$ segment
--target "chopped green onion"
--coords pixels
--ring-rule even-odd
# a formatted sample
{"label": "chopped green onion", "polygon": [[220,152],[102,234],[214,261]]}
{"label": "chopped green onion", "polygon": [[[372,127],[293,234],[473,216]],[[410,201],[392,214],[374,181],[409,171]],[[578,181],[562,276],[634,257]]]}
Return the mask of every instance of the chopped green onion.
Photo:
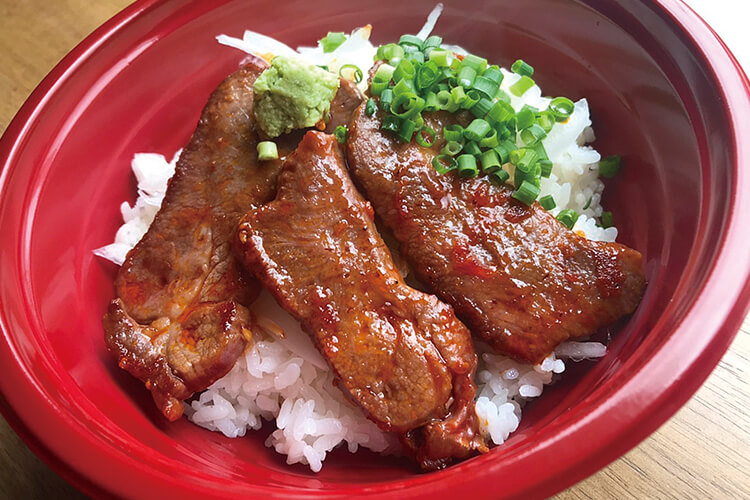
{"label": "chopped green onion", "polygon": [[501,185],[508,181],[510,176],[508,172],[504,170],[500,169],[489,174],[490,179],[500,185]]}
{"label": "chopped green onion", "polygon": [[[436,131],[430,127],[423,127],[416,133],[416,141],[418,145],[429,148],[435,143],[436,135]],[[422,135],[426,133],[428,135],[427,139]]]}
{"label": "chopped green onion", "polygon": [[384,90],[388,89],[389,83],[385,81],[377,81],[373,80],[370,87],[370,94],[373,96],[380,96]]}
{"label": "chopped green onion", "polygon": [[544,133],[549,133],[553,127],[556,121],[554,114],[548,110],[542,112],[538,115],[536,119],[536,123],[546,132]]}
{"label": "chopped green onion", "polygon": [[601,227],[605,228],[605,229],[613,226],[613,216],[612,212],[607,211],[603,211],[601,217]]}
{"label": "chopped green onion", "polygon": [[440,47],[442,43],[442,39],[440,36],[434,35],[429,37],[423,42],[423,50],[426,50],[430,48]]}
{"label": "chopped green onion", "polygon": [[346,41],[346,35],[342,32],[328,32],[326,36],[319,41],[320,45],[322,46],[324,53],[329,53],[333,51]]}
{"label": "chopped green onion", "polygon": [[421,129],[424,125],[424,120],[420,112],[415,117],[413,121],[415,122],[415,126],[417,131]]}
{"label": "chopped green onion", "polygon": [[469,67],[474,69],[475,73],[480,73],[484,71],[487,67],[487,60],[472,54],[466,54],[466,55],[461,63],[462,67]]}
{"label": "chopped green onion", "polygon": [[440,70],[436,63],[429,61],[420,66],[417,70],[415,83],[418,90],[422,90],[427,89],[437,82],[441,74]]}
{"label": "chopped green onion", "polygon": [[395,67],[388,64],[381,64],[378,68],[373,76],[373,82],[377,81],[389,83],[393,77],[393,74],[395,70]]}
{"label": "chopped green onion", "polygon": [[397,44],[393,43],[381,46],[377,49],[376,57],[378,60],[382,60],[394,63],[397,63],[405,54],[404,50],[401,46]]}
{"label": "chopped green onion", "polygon": [[443,128],[443,135],[446,141],[461,141],[463,138],[464,131],[463,127],[459,124],[453,124],[447,126]]}
{"label": "chopped green onion", "polygon": [[579,217],[579,214],[574,210],[570,209],[566,209],[561,211],[556,218],[564,225],[569,229],[572,229]]}
{"label": "chopped green onion", "polygon": [[540,173],[541,177],[546,178],[550,177],[553,166],[553,162],[547,159],[541,159],[537,162],[540,167]]}
{"label": "chopped green onion", "polygon": [[[340,67],[339,76],[346,79],[354,81],[356,83],[360,83],[363,77],[363,73],[359,67],[353,64],[346,64]],[[353,78],[348,78],[346,75],[346,70],[352,71],[351,76]]]}
{"label": "chopped green onion", "polygon": [[492,100],[482,96],[479,100],[471,109],[473,115],[478,118],[484,118],[488,112],[491,108],[493,104]]}
{"label": "chopped green onion", "polygon": [[516,145],[508,140],[504,140],[496,147],[493,149],[497,152],[499,157],[502,164],[508,163],[511,159],[511,152],[516,149]]}
{"label": "chopped green onion", "polygon": [[532,87],[536,84],[530,77],[526,76],[522,76],[517,82],[510,86],[509,90],[516,96],[519,97],[521,96]]}
{"label": "chopped green onion", "polygon": [[537,143],[543,139],[547,134],[541,126],[535,123],[529,127],[521,131],[520,136],[525,145],[533,145]]}
{"label": "chopped green onion", "polygon": [[403,94],[405,93],[412,94],[416,95],[414,85],[412,80],[403,79],[398,82],[395,86],[391,87],[395,95]]}
{"label": "chopped green onion", "polygon": [[503,102],[510,104],[511,100],[510,96],[503,90],[499,90],[496,95],[495,97],[498,101]]}
{"label": "chopped green onion", "polygon": [[540,188],[527,181],[525,179],[520,185],[520,186],[511,196],[516,199],[527,205],[532,205],[540,193]]}
{"label": "chopped green onion", "polygon": [[481,150],[477,143],[473,141],[470,141],[465,144],[463,148],[466,153],[474,156],[478,156],[481,154]]}
{"label": "chopped green onion", "polygon": [[383,90],[380,96],[380,105],[382,110],[386,111],[390,110],[390,108],[394,98],[394,91],[389,88],[384,90]]}
{"label": "chopped green onion", "polygon": [[462,87],[454,87],[450,93],[450,98],[446,110],[453,113],[460,109],[461,105],[466,98],[466,96]]}
{"label": "chopped green onion", "polygon": [[398,138],[403,142],[410,142],[415,131],[417,127],[415,122],[409,119],[403,119],[401,125],[397,134]]}
{"label": "chopped green onion", "polygon": [[403,119],[411,118],[415,115],[421,112],[424,107],[425,103],[424,99],[421,98],[414,94],[401,93],[403,94],[396,95],[390,106],[390,110],[392,114]]}
{"label": "chopped green onion", "polygon": [[556,204],[553,197],[551,195],[547,195],[538,200],[540,204],[545,210],[551,210],[555,208]]}
{"label": "chopped green onion", "polygon": [[440,90],[437,94],[438,105],[441,110],[447,110],[450,105],[451,95],[450,91],[446,90]]}
{"label": "chopped green onion", "polygon": [[534,124],[535,116],[534,112],[530,106],[524,105],[520,111],[516,115],[516,124],[518,130],[522,130],[527,128]]}
{"label": "chopped green onion", "polygon": [[519,169],[525,172],[529,172],[534,163],[537,159],[537,154],[533,150],[524,148],[511,151],[510,156],[510,161]]}
{"label": "chopped green onion", "polygon": [[436,111],[440,109],[436,92],[427,92],[424,97],[425,101],[425,106],[424,111]]}
{"label": "chopped green onion", "polygon": [[530,146],[526,148],[531,149],[537,154],[537,158],[546,160],[549,159],[549,158],[545,149],[542,142],[538,142],[537,144]]}
{"label": "chopped green onion", "polygon": [[477,75],[477,71],[473,68],[469,66],[462,66],[458,73],[458,81],[461,86],[467,88],[471,88]]}
{"label": "chopped green onion", "polygon": [[408,50],[412,46],[407,46],[406,54],[405,54],[404,58],[418,64],[425,63],[425,56],[423,52],[415,50]]}
{"label": "chopped green onion", "polygon": [[343,144],[346,143],[347,137],[347,132],[348,134],[347,127],[344,125],[340,125],[336,127],[334,131],[334,135],[338,142]]}
{"label": "chopped green onion", "polygon": [[528,169],[524,169],[517,167],[514,172],[514,184],[516,188],[519,188],[522,183],[526,181],[540,188],[540,174],[538,166],[536,164],[532,164]]}
{"label": "chopped green onion", "polygon": [[494,148],[500,143],[497,136],[497,132],[493,127],[484,137],[479,140],[479,146],[483,148]]}
{"label": "chopped green onion", "polygon": [[416,74],[416,70],[413,63],[407,59],[402,59],[395,68],[393,75],[393,80],[397,83],[405,78],[410,80],[414,78]]}
{"label": "chopped green onion", "polygon": [[499,84],[488,78],[483,76],[479,76],[475,78],[473,84],[473,88],[490,98],[494,98],[499,88]]}
{"label": "chopped green onion", "polygon": [[423,40],[416,36],[412,35],[402,35],[399,40],[399,45],[404,46],[412,46],[416,47],[421,51],[423,47]]}
{"label": "chopped green onion", "polygon": [[500,101],[494,103],[492,107],[489,111],[487,115],[489,121],[499,124],[502,124],[510,120],[516,114],[513,108],[510,104]]}
{"label": "chopped green onion", "polygon": [[534,68],[521,59],[520,59],[515,61],[511,67],[511,71],[515,73],[520,75],[529,77],[533,76]]}
{"label": "chopped green onion", "polygon": [[593,197],[589,197],[587,201],[583,207],[582,210],[584,210],[588,209],[591,204]]}
{"label": "chopped green onion", "polygon": [[497,170],[501,169],[501,166],[498,155],[493,149],[491,149],[484,152],[480,157],[481,166],[483,171],[489,173],[493,172]]}
{"label": "chopped green onion", "polygon": [[478,170],[475,156],[471,154],[463,154],[457,157],[458,167],[457,172],[460,177],[476,177],[478,174]]}
{"label": "chopped green onion", "polygon": [[[377,109],[377,106],[375,102],[371,97],[367,102],[365,108],[365,115],[370,116],[374,115]],[[382,101],[382,96],[381,99]]]}
{"label": "chopped green onion", "polygon": [[488,79],[494,82],[499,86],[502,81],[504,77],[503,73],[501,71],[498,66],[494,65],[487,68],[482,74],[483,77]]}
{"label": "chopped green onion", "polygon": [[[457,160],[450,155],[442,154],[433,158],[432,163],[434,169],[440,174],[444,174],[456,169],[457,167]],[[448,163],[446,166],[446,160]]]}
{"label": "chopped green onion", "polygon": [[551,100],[549,105],[549,109],[553,114],[557,121],[564,121],[568,119],[573,112],[575,106],[572,100],[565,97],[557,97]]}
{"label": "chopped green onion", "polygon": [[273,160],[279,158],[277,146],[273,141],[262,141],[257,144],[257,148],[258,158],[261,161]]}
{"label": "chopped green onion", "polygon": [[461,106],[462,109],[471,109],[477,104],[481,96],[476,90],[472,89],[466,92],[466,97],[462,103]]}
{"label": "chopped green onion", "polygon": [[429,60],[436,64],[440,67],[447,67],[449,64],[448,58],[449,56],[449,52],[445,50],[439,49],[435,49],[430,52],[429,56]]}
{"label": "chopped green onion", "polygon": [[442,149],[440,153],[449,155],[454,156],[461,152],[463,148],[463,144],[457,141],[450,140],[452,141],[447,141],[445,145]]}
{"label": "chopped green onion", "polygon": [[488,122],[482,119],[478,118],[473,120],[470,124],[464,131],[464,136],[467,140],[474,141],[479,141],[484,137],[490,132],[491,128]]}
{"label": "chopped green onion", "polygon": [[398,134],[401,124],[402,120],[398,117],[393,115],[386,115],[383,120],[381,127],[381,129],[393,132]]}
{"label": "chopped green onion", "polygon": [[613,155],[604,158],[600,160],[599,165],[599,174],[606,178],[610,178],[614,176],[620,170],[621,166],[621,155]]}

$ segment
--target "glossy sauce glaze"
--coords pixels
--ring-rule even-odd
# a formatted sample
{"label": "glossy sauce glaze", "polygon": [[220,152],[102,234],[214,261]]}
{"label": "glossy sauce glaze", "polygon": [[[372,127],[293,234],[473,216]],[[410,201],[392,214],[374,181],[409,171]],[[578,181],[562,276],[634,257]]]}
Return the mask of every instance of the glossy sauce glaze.
{"label": "glossy sauce glaze", "polygon": [[[241,268],[230,248],[239,220],[246,211],[272,199],[281,165],[281,160],[259,162],[256,149],[260,137],[253,113],[253,83],[268,64],[252,57],[250,62],[229,77],[211,94],[193,136],[181,155],[161,208],[145,236],[128,255],[116,278],[117,298],[111,302],[103,321],[108,349],[117,357],[119,366],[144,382],[163,414],[172,422],[182,415],[185,399],[204,389],[231,369],[251,336],[253,320],[247,308],[259,291],[259,284]],[[362,97],[354,84],[341,80],[341,86],[333,102],[328,128],[347,122]],[[302,134],[290,134],[279,139],[280,154],[285,154],[294,149]]]}
{"label": "glossy sauce glaze", "polygon": [[375,229],[370,206],[355,189],[349,178],[336,140],[330,135],[308,131],[295,152],[285,160],[276,200],[248,213],[239,225],[238,249],[245,264],[285,309],[298,319],[313,339],[341,382],[342,387],[382,429],[400,433],[406,447],[426,469],[442,468],[456,458],[464,458],[486,446],[479,433],[473,407],[475,388],[473,381],[477,360],[468,330],[455,316],[451,307],[428,295],[407,287],[395,266],[388,249]]}
{"label": "glossy sauce glaze", "polygon": [[[362,105],[355,114],[348,136],[348,155],[350,172],[398,243],[400,252],[408,261],[416,275],[430,290],[455,308],[457,314],[478,337],[487,342],[497,351],[533,363],[541,362],[562,341],[591,334],[634,310],[641,298],[645,285],[640,253],[620,244],[589,241],[569,230],[536,203],[527,206],[511,198],[511,188],[493,185],[486,176],[462,180],[455,173],[439,174],[430,163],[443,144],[440,140],[431,148],[402,143],[380,129],[381,112],[368,118]],[[436,131],[457,120],[448,114],[432,113],[426,117],[426,123]]]}

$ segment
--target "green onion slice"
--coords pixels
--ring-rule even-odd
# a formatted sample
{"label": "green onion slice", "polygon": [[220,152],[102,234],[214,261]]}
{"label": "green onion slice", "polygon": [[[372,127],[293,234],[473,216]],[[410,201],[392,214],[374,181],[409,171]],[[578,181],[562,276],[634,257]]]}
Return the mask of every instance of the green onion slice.
{"label": "green onion slice", "polygon": [[383,120],[381,127],[381,129],[393,132],[398,134],[401,124],[402,120],[398,117],[393,115],[386,115]]}
{"label": "green onion slice", "polygon": [[498,154],[492,149],[491,149],[484,152],[480,157],[481,164],[483,172],[491,173],[501,169],[501,166]]}
{"label": "green onion slice", "polygon": [[[341,67],[339,71],[339,75],[343,78],[351,80],[357,83],[361,83],[363,76],[362,70],[357,66],[353,64],[346,64]],[[346,72],[350,72],[348,77]]]}
{"label": "green onion slice", "polygon": [[553,166],[552,160],[545,159],[541,159],[537,162],[540,167],[540,173],[541,177],[545,178],[549,178],[551,174]]}
{"label": "green onion slice", "polygon": [[602,177],[609,178],[613,177],[621,168],[621,160],[622,160],[620,155],[614,155],[603,158],[599,163],[599,173]]}
{"label": "green onion slice", "polygon": [[367,102],[365,108],[365,114],[368,116],[373,116],[377,110],[377,106],[375,102],[371,97]]}
{"label": "green onion slice", "polygon": [[403,119],[397,133],[398,138],[403,142],[410,142],[414,133],[417,128],[416,124],[413,120],[407,119]]}
{"label": "green onion slice", "polygon": [[441,150],[441,154],[452,156],[455,156],[462,151],[463,147],[463,143],[456,141],[448,141],[445,145]]}
{"label": "green onion slice", "polygon": [[433,84],[437,82],[442,73],[436,63],[429,61],[420,66],[416,72],[416,77],[415,84],[418,90],[422,90],[430,88]]}
{"label": "green onion slice", "polygon": [[605,228],[605,229],[613,226],[613,216],[612,212],[607,211],[603,211],[601,217],[601,227]]}
{"label": "green onion slice", "polygon": [[501,185],[508,181],[510,176],[508,172],[504,170],[500,169],[489,174],[490,180],[500,185]]}
{"label": "green onion slice", "polygon": [[257,146],[258,159],[262,161],[273,160],[279,158],[277,146],[273,141],[260,141]]}
{"label": "green onion slice", "polygon": [[472,154],[463,154],[457,157],[457,162],[458,166],[457,168],[457,172],[460,177],[476,177],[479,171],[477,165],[475,156]]}
{"label": "green onion slice", "polygon": [[392,114],[400,118],[405,119],[410,118],[421,112],[425,104],[425,100],[412,93],[404,93],[396,95],[390,106],[390,110]]}
{"label": "green onion slice", "polygon": [[520,59],[515,61],[511,67],[511,71],[515,73],[520,75],[529,77],[533,76],[534,68],[523,60]]}
{"label": "green onion slice", "polygon": [[384,90],[383,90],[380,96],[380,105],[382,110],[387,111],[389,110],[394,98],[394,91],[389,88]]}
{"label": "green onion slice", "polygon": [[515,96],[519,97],[521,96],[532,87],[536,84],[530,77],[523,75],[515,84],[511,85],[509,89]]}
{"label": "green onion slice", "polygon": [[561,211],[556,218],[564,225],[569,229],[572,229],[578,219],[579,215],[575,210],[570,209],[566,209]]}
{"label": "green onion slice", "polygon": [[429,60],[434,63],[441,68],[449,66],[449,57],[450,53],[446,50],[439,49],[435,49],[430,52],[429,56]]}
{"label": "green onion slice", "polygon": [[573,101],[565,97],[557,97],[551,100],[549,105],[549,109],[553,114],[557,121],[564,121],[568,119],[574,110],[574,105]]}
{"label": "green onion slice", "polygon": [[343,144],[346,143],[347,137],[347,127],[344,125],[340,125],[336,127],[334,131],[334,135],[338,142]]}
{"label": "green onion slice", "polygon": [[402,47],[407,46],[413,46],[421,50],[423,49],[423,40],[416,36],[412,35],[402,35],[400,38],[399,43]]}
{"label": "green onion slice", "polygon": [[322,46],[324,53],[329,53],[333,51],[346,41],[347,37],[343,32],[328,32],[326,36],[319,41],[320,45]]}
{"label": "green onion slice", "polygon": [[463,138],[464,131],[463,127],[459,124],[453,124],[447,126],[443,128],[443,135],[446,141],[461,141]]}
{"label": "green onion slice", "polygon": [[555,208],[556,204],[552,195],[547,195],[539,199],[539,202],[542,207],[546,210],[551,210]]}
{"label": "green onion slice", "polygon": [[442,155],[435,156],[432,161],[433,168],[440,174],[445,174],[457,168],[457,161],[452,155],[440,154]]}
{"label": "green onion slice", "polygon": [[520,186],[511,196],[516,199],[527,205],[532,205],[538,196],[540,192],[539,187],[525,180],[520,184]]}
{"label": "green onion slice", "polygon": [[467,140],[474,141],[478,141],[485,137],[492,129],[488,122],[480,118],[475,118],[464,131],[464,136]]}
{"label": "green onion slice", "polygon": [[[420,146],[429,148],[434,145],[436,137],[436,131],[428,126],[424,126],[416,133],[416,141]],[[422,134],[427,134],[427,139],[426,137]]]}
{"label": "green onion slice", "polygon": [[377,49],[376,59],[381,60],[388,61],[392,63],[398,62],[405,54],[404,50],[401,46],[397,44],[393,43],[381,46]]}

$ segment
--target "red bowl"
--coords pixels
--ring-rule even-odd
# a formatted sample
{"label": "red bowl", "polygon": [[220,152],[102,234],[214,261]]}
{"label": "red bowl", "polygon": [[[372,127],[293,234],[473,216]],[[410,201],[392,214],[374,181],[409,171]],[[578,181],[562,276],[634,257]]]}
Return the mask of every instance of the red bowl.
{"label": "red bowl", "polygon": [[608,356],[596,363],[573,365],[566,378],[526,410],[522,426],[504,446],[438,473],[416,474],[407,462],[364,453],[334,452],[317,476],[302,466],[285,466],[283,458],[262,445],[266,432],[234,441],[182,421],[169,425],[157,413],[144,386],[117,368],[104,349],[100,319],[113,293],[114,266],[95,258],[91,250],[110,241],[119,222],[118,203],[135,195],[128,163],[135,152],[154,151],[171,155],[187,141],[208,94],[244,55],[214,42],[216,33],[240,35],[246,26],[293,44],[311,44],[328,30],[347,30],[371,22],[375,41],[392,40],[404,32],[416,32],[434,0],[382,0],[355,8],[349,2],[142,0],[112,19],[69,54],[37,88],[5,133],[0,144],[0,266],[1,388],[3,413],[39,456],[88,494],[130,497],[251,497],[321,495],[331,497],[394,494],[405,497],[470,495],[474,498],[545,496],[573,484],[633,447],[668,418],[691,396],[725,352],[745,315],[749,298],[750,175],[740,167],[748,162],[750,149],[739,140],[750,137],[748,81],[724,45],[692,11],[676,0],[545,0],[465,1],[448,6],[436,28],[445,39],[505,65],[520,57],[537,67],[537,79],[548,94],[590,99],[600,152],[625,154],[625,170],[609,183],[604,203],[614,211],[623,242],[643,251],[649,285],[641,306],[610,344]]}

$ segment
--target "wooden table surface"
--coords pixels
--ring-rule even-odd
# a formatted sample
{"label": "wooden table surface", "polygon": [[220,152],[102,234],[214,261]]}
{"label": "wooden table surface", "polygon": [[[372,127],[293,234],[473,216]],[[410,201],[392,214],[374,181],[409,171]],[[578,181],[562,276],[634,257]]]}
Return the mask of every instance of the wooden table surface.
{"label": "wooden table surface", "polygon": [[[715,499],[750,498],[750,320],[749,316],[732,346],[710,378],[685,407],[655,433],[636,448],[598,473],[558,495],[561,500],[588,499],[658,498]],[[128,0],[0,0],[0,132],[4,130],[25,99],[52,67],[76,44],[97,27],[128,4]],[[0,498],[84,498],[79,493],[34,456],[0,417]],[[716,0],[715,5],[736,0]],[[726,33],[725,40],[738,34]],[[709,4],[703,0],[691,0],[692,2]]]}

